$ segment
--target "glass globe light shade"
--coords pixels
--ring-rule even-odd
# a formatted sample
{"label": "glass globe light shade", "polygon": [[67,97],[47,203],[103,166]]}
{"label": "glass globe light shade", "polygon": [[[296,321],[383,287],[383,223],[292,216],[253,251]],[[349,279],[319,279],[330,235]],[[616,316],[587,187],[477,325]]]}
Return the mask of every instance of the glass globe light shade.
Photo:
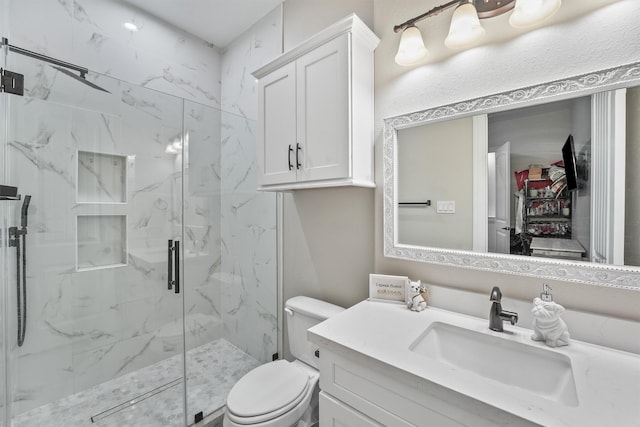
{"label": "glass globe light shade", "polygon": [[561,5],[561,0],[516,0],[514,10],[510,17],[509,22],[512,27],[519,28],[529,27],[538,24],[554,15],[559,9]]}
{"label": "glass globe light shade", "polygon": [[402,66],[409,66],[418,63],[427,57],[428,51],[425,46],[420,30],[413,25],[408,27],[403,31],[397,53],[395,57],[396,63]]}
{"label": "glass globe light shade", "polygon": [[457,7],[452,18],[449,34],[445,40],[445,44],[448,48],[455,49],[462,49],[471,46],[483,38],[485,32],[484,28],[480,24],[477,12],[473,4],[469,3],[465,3]]}

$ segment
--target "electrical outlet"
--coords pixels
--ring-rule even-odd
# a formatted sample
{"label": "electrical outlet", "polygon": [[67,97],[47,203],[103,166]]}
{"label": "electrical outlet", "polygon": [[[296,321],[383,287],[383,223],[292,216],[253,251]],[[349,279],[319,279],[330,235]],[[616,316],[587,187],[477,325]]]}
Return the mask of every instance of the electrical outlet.
{"label": "electrical outlet", "polygon": [[455,201],[437,201],[437,205],[436,212],[440,214],[454,214],[455,212]]}

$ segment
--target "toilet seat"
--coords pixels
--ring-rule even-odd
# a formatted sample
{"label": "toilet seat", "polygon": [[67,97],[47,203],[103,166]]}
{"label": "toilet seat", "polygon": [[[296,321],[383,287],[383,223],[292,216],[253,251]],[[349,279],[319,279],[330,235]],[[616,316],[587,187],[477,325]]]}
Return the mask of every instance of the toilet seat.
{"label": "toilet seat", "polygon": [[227,398],[227,415],[230,421],[242,425],[249,425],[262,423],[281,416],[298,406],[310,393],[311,383],[308,372],[285,360],[279,360],[261,366],[248,373],[233,387]]}

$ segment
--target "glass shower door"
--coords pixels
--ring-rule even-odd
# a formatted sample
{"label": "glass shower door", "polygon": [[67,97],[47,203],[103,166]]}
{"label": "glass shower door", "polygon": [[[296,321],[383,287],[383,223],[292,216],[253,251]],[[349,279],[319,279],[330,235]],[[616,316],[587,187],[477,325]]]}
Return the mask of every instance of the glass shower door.
{"label": "glass shower door", "polygon": [[[61,68],[10,53],[8,67],[25,75],[25,96],[7,95],[7,135],[4,179],[8,185],[17,186],[23,198],[2,218],[20,222],[27,194],[32,198],[25,215],[25,250],[18,254],[10,249],[6,255],[6,308],[8,395],[11,426],[50,425],[184,425],[184,338],[182,278],[183,272],[182,250],[174,243],[183,241],[183,101],[174,97],[103,76],[88,74],[90,85]],[[19,294],[15,283],[17,255],[25,258],[26,292],[19,296],[26,301],[26,311],[16,304]],[[17,333],[18,322],[26,325],[23,342]]]}
{"label": "glass shower door", "polygon": [[277,323],[275,195],[257,192],[255,134],[255,120],[189,101],[185,101],[184,201],[185,291],[186,396],[187,420],[189,425],[204,416],[208,421],[222,412],[228,392],[241,377],[262,363],[270,362],[277,352]]}

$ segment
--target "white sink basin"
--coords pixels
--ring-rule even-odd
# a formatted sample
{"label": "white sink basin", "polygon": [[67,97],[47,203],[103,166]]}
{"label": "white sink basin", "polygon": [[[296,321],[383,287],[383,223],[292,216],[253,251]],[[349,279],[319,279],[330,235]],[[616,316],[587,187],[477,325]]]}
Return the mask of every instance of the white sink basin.
{"label": "white sink basin", "polygon": [[452,366],[459,370],[467,371],[491,380],[521,388],[544,398],[570,406],[578,406],[575,382],[570,358],[561,353],[495,336],[489,333],[484,333],[440,322],[433,322],[410,346],[410,350],[441,363]]}

